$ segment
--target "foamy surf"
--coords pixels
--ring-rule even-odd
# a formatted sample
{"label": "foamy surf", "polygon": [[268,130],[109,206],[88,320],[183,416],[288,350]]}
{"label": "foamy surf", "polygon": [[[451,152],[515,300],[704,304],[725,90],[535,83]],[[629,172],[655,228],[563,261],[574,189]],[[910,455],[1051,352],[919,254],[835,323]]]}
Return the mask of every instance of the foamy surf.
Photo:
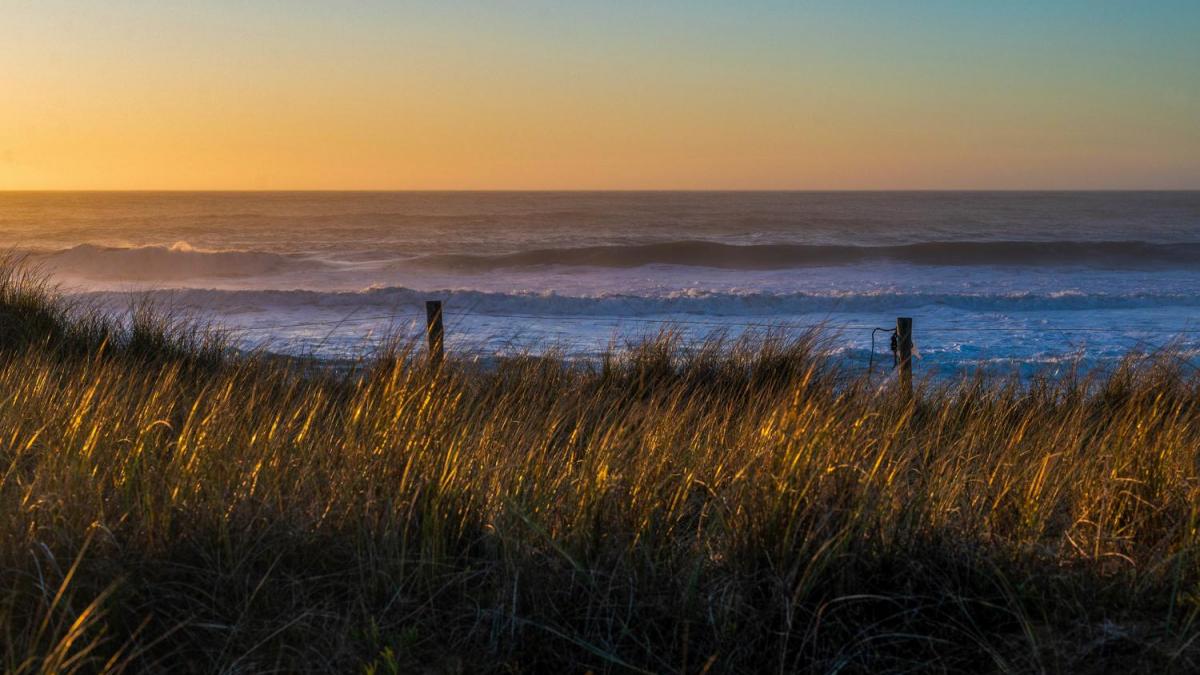
{"label": "foamy surf", "polygon": [[[479,358],[554,349],[574,358],[591,359],[611,348],[670,330],[686,343],[782,331],[791,333],[816,328],[835,337],[835,356],[863,368],[870,359],[872,328],[888,328],[898,313],[917,317],[917,340],[926,374],[955,373],[980,367],[1030,373],[1049,368],[1093,367],[1118,360],[1131,350],[1152,351],[1171,345],[1193,355],[1200,346],[1200,323],[1180,318],[1197,315],[1198,295],[1135,293],[1129,295],[1069,293],[963,294],[901,293],[674,293],[653,297],[625,294],[603,294],[591,297],[529,292],[502,293],[467,290],[424,290],[401,287],[348,292],[187,289],[155,291],[148,294],[153,303],[224,326],[245,350],[260,349],[329,358],[355,357],[384,337],[422,340],[426,299],[443,300],[449,348],[464,356]],[[102,292],[82,295],[80,299],[118,313],[147,294]],[[887,363],[886,335],[876,343],[876,362]],[[1096,326],[1124,325],[1120,333],[1096,332]]]}
{"label": "foamy surf", "polygon": [[865,368],[870,352],[870,328],[894,326],[896,316],[913,316],[923,372],[954,372],[980,365],[1021,369],[1109,363],[1129,352],[1173,343],[1189,354],[1200,342],[1200,193],[333,193],[329,194],[4,195],[0,203],[0,246],[23,250],[80,298],[118,311],[139,295],[233,328],[243,347],[328,356],[350,355],[384,333],[399,331],[419,339],[426,299],[444,301],[449,349],[480,356],[553,347],[586,357],[610,345],[672,327],[687,341],[777,327],[792,331],[819,324],[839,333],[837,356]]}
{"label": "foamy surf", "polygon": [[352,292],[328,292],[308,290],[231,290],[186,288],[157,291],[88,293],[81,296],[118,304],[131,295],[155,297],[160,302],[224,314],[253,310],[258,312],[318,310],[328,312],[384,311],[394,309],[423,312],[426,299],[437,298],[456,309],[482,315],[527,314],[551,319],[564,316],[603,319],[626,317],[689,317],[693,318],[756,317],[765,321],[801,317],[818,319],[825,314],[880,314],[894,309],[957,310],[976,313],[1026,313],[1119,310],[1192,310],[1200,306],[1200,296],[1183,293],[1138,292],[1129,294],[1069,292],[1037,293],[913,293],[872,291],[819,293],[805,292],[777,293],[684,291],[652,296],[605,292],[594,296],[572,296],[549,292],[493,292],[445,289],[422,290],[404,287],[384,287]]}

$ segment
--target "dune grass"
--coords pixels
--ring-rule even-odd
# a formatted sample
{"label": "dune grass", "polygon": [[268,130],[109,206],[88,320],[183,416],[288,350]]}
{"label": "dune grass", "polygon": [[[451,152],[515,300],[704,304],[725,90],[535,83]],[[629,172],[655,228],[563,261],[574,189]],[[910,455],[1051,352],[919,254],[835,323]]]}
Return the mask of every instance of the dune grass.
{"label": "dune grass", "polygon": [[1128,361],[1109,375],[1028,381],[982,378],[924,388],[911,401],[824,360],[821,335],[779,336],[685,348],[668,333],[585,368],[551,356],[510,359],[486,369],[452,359],[435,371],[400,343],[346,372],[229,352],[218,334],[143,312],[131,325],[68,306],[36,277],[11,266],[0,277],[0,668],[7,672],[746,672],[1188,672],[1200,667],[1200,510],[1200,378],[1168,356]]}

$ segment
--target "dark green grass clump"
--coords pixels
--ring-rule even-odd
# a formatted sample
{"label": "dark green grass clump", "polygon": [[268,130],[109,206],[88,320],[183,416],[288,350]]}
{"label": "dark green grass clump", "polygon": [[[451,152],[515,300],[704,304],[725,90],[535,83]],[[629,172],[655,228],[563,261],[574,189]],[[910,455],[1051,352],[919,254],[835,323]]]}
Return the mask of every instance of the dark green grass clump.
{"label": "dark green grass clump", "polygon": [[1189,672],[1199,667],[1200,379],[1169,358],[1134,359],[1107,376],[1023,383],[983,378],[923,389],[913,398],[837,371],[817,335],[719,343],[688,350],[667,334],[586,368],[550,357],[512,359],[486,369],[453,360],[435,370],[401,347],[347,369],[313,370],[283,360],[231,353],[213,333],[168,320],[118,321],[70,307],[18,269],[0,277],[0,664],[6,672],[710,672]]}
{"label": "dark green grass clump", "polygon": [[224,333],[207,325],[187,320],[141,299],[134,298],[127,312],[116,318],[93,307],[70,302],[60,295],[39,271],[11,255],[0,255],[0,349],[7,353],[36,349],[64,358],[114,357],[163,363],[168,361],[211,367],[222,363],[231,350]]}

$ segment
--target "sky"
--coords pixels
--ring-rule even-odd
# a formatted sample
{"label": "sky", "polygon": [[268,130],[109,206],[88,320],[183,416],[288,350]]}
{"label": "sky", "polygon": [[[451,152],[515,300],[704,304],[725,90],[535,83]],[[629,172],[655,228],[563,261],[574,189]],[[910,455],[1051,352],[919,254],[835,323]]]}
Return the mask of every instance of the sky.
{"label": "sky", "polygon": [[1156,0],[822,2],[747,0],[737,2],[590,0],[541,2],[267,1],[0,0],[0,189],[1200,189],[1200,2]]}

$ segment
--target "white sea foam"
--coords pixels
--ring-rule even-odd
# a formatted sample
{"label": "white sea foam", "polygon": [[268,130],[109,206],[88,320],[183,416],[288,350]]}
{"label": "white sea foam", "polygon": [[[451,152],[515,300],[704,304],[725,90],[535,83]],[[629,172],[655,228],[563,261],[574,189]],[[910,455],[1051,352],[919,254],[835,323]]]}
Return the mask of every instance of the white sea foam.
{"label": "white sea foam", "polygon": [[1029,367],[1109,359],[1179,338],[1184,351],[1199,348],[1200,302],[1200,193],[666,193],[644,194],[548,193],[0,195],[0,246],[26,250],[72,292],[119,310],[135,292],[229,325],[248,346],[343,355],[384,330],[420,330],[425,299],[445,301],[449,346],[478,354],[558,345],[583,353],[675,323],[689,340],[717,331],[756,330],[765,325],[805,326],[823,322],[843,331],[838,354],[856,363],[869,360],[870,327],[888,327],[901,315],[914,317],[924,370],[1011,363]]}
{"label": "white sea foam", "polygon": [[[407,310],[423,310],[425,300],[439,298],[451,307],[482,315],[520,314],[551,318],[564,316],[605,318],[618,317],[759,317],[763,319],[842,314],[883,313],[899,308],[984,313],[1025,313],[1106,310],[1170,309],[1192,310],[1200,306],[1200,296],[1194,294],[1139,292],[1129,294],[1089,293],[1077,291],[990,293],[910,293],[870,290],[865,291],[762,293],[753,292],[731,293],[691,289],[654,295],[604,293],[592,296],[572,296],[551,292],[491,292],[471,290],[421,290],[404,287],[385,287],[353,292],[330,292],[307,290],[225,290],[186,288],[149,293],[163,301],[220,313],[287,311],[314,309],[332,312]],[[110,303],[128,297],[128,293],[101,292],[86,294]]]}

